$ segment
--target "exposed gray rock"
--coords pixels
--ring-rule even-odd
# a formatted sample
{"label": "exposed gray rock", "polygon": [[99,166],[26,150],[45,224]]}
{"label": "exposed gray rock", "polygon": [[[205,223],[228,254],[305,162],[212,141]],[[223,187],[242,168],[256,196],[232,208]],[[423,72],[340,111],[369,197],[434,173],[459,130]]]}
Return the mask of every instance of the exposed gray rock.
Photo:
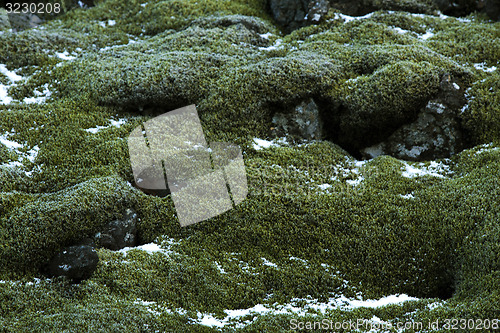
{"label": "exposed gray rock", "polygon": [[36,27],[44,22],[40,17],[34,14],[30,13],[8,13],[8,16],[12,30],[16,32]]}
{"label": "exposed gray rock", "polygon": [[127,247],[131,247],[136,245],[136,234],[137,230],[136,226],[137,222],[137,214],[131,209],[127,209],[123,219],[111,221],[105,226],[103,230],[95,235],[95,242],[98,247],[103,247],[112,250],[118,250]]}
{"label": "exposed gray rock", "polygon": [[483,1],[479,1],[479,6],[480,11],[486,13],[491,19],[496,21],[500,21],[500,1],[496,0],[481,0]]}
{"label": "exposed gray rock", "polygon": [[64,276],[75,281],[80,281],[89,278],[96,269],[99,259],[93,246],[82,244],[63,248],[60,252],[55,255],[48,265],[47,269],[50,276]]}
{"label": "exposed gray rock", "polygon": [[271,131],[272,136],[282,137],[285,136],[289,138],[293,141],[297,140],[320,140],[322,137],[322,123],[317,105],[312,98],[303,101],[295,107],[293,111],[289,113],[276,113],[272,120],[274,126]]}
{"label": "exposed gray rock", "polygon": [[479,0],[475,1],[455,0],[434,0],[435,5],[436,4],[440,11],[447,15],[458,16],[465,16],[469,14],[474,11],[482,12],[488,15],[492,20],[499,21],[500,19],[500,2],[497,0]]}
{"label": "exposed gray rock", "polygon": [[270,0],[270,6],[272,14],[278,24],[282,26],[287,33],[310,24],[318,23],[328,11],[331,8],[352,16],[361,16],[377,10],[395,10],[431,14],[437,9],[435,5],[426,1],[392,1],[360,0],[355,1],[347,0]]}
{"label": "exposed gray rock", "polygon": [[308,8],[309,0],[270,0],[270,8],[273,16],[278,24],[284,28],[285,32],[289,32],[299,28],[305,25],[305,21],[304,19],[306,16]]}
{"label": "exposed gray rock", "polygon": [[461,81],[446,74],[443,77],[440,83],[440,91],[436,97],[429,101],[425,107],[421,110],[416,121],[409,124],[404,125],[395,131],[387,140],[372,146],[366,148],[361,151],[362,155],[366,158],[372,158],[381,155],[390,155],[400,159],[416,161],[444,158],[448,157],[462,150],[464,146],[461,127],[457,116],[461,108],[465,103],[464,90]]}

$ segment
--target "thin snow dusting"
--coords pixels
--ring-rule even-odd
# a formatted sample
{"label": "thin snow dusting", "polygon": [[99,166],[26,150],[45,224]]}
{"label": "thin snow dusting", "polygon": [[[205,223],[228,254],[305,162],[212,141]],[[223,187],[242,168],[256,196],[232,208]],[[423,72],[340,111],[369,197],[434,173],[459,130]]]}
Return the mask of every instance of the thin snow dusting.
{"label": "thin snow dusting", "polygon": [[264,34],[259,34],[260,37],[264,39],[267,39],[268,40],[270,36],[274,35],[273,34],[269,32]]}
{"label": "thin snow dusting", "polygon": [[362,16],[350,16],[339,13],[335,13],[335,15],[334,19],[343,19],[345,22],[346,23],[356,20],[360,20],[370,18],[373,14],[374,13],[370,13],[366,15]]}
{"label": "thin snow dusting", "polygon": [[419,35],[419,38],[425,40],[426,40],[434,36],[434,33],[431,31],[427,31],[425,34],[421,35]]}
{"label": "thin snow dusting", "polygon": [[324,184],[318,185],[320,189],[325,190],[333,186],[331,185],[326,183]]}
{"label": "thin snow dusting", "polygon": [[[229,324],[236,322],[235,328],[241,328],[249,324],[257,317],[267,314],[294,314],[302,316],[307,314],[311,314],[311,310],[316,312],[325,313],[330,310],[338,309],[347,311],[362,307],[369,308],[376,308],[389,305],[402,304],[409,301],[417,301],[420,299],[403,294],[401,295],[393,295],[374,300],[349,299],[344,296],[336,298],[330,298],[328,302],[324,303],[320,303],[315,299],[302,299],[296,298],[292,299],[290,303],[284,305],[276,303],[272,305],[266,304],[258,304],[250,308],[245,309],[225,310],[227,316],[222,319],[216,319],[213,315],[209,314],[198,313],[196,322],[202,325],[221,328]],[[241,322],[241,317],[252,316],[252,318]],[[306,304],[299,306],[294,305],[299,302]]]}
{"label": "thin snow dusting", "polygon": [[472,65],[477,69],[487,72],[492,72],[496,70],[497,70],[497,66],[487,67],[486,63],[482,62],[484,63],[476,63]]}
{"label": "thin snow dusting", "polygon": [[11,85],[6,85],[0,84],[0,104],[10,104],[13,100],[8,94],[8,92],[9,88],[16,84],[14,83],[23,79],[23,78],[15,73],[14,71],[9,71],[4,64],[0,64],[0,73],[4,75],[11,81]]}
{"label": "thin snow dusting", "polygon": [[278,268],[278,266],[276,264],[269,261],[265,258],[262,257],[261,259],[263,260],[263,265],[269,266],[272,267]]}
{"label": "thin snow dusting", "polygon": [[170,239],[164,240],[161,245],[161,248],[159,244],[155,243],[150,243],[134,247],[126,247],[117,251],[118,252],[125,254],[132,250],[139,250],[144,251],[150,254],[156,253],[161,252],[159,253],[170,254],[175,252],[171,249],[172,245],[176,245],[180,243],[171,237]]}
{"label": "thin snow dusting", "polygon": [[99,132],[100,130],[111,127],[119,127],[123,124],[127,122],[127,119],[123,118],[118,119],[120,120],[116,120],[110,119],[110,125],[106,126],[97,126],[93,128],[89,128],[84,130],[87,131],[87,132],[95,134]]}
{"label": "thin snow dusting", "polygon": [[[36,145],[26,152],[22,151],[24,145],[14,141],[8,140],[10,133],[6,133],[0,136],[0,143],[4,145],[9,149],[13,151],[17,156],[17,160],[11,161],[7,163],[1,164],[1,166],[6,167],[20,167],[20,168],[24,166],[22,162],[25,160],[27,160],[33,163],[34,162],[39,151],[39,147]],[[25,171],[25,174],[30,178],[33,172],[33,171]]]}
{"label": "thin snow dusting", "polygon": [[282,41],[282,39],[277,39],[275,42],[275,44],[271,46],[267,47],[259,47],[260,50],[268,51],[275,50],[281,45]]}
{"label": "thin snow dusting", "polygon": [[446,175],[453,173],[449,170],[449,166],[441,162],[432,161],[427,167],[424,163],[418,163],[416,167],[408,164],[407,162],[403,162],[405,169],[402,173],[402,176],[409,178],[421,177],[426,176],[431,176],[441,178],[446,178]]}
{"label": "thin snow dusting", "polygon": [[34,92],[35,97],[25,97],[23,101],[28,104],[37,103],[35,104],[40,104],[45,102],[47,98],[51,96],[53,94],[52,93],[49,89],[49,84],[47,83],[41,87],[45,89],[41,92],[35,89]]}
{"label": "thin snow dusting", "polygon": [[253,141],[254,141],[253,148],[256,150],[260,150],[264,148],[277,147],[288,144],[287,139],[284,137],[272,141],[262,140],[264,139],[254,138]]}
{"label": "thin snow dusting", "polygon": [[498,150],[500,150],[500,147],[494,147],[494,143],[492,142],[488,144],[484,144],[479,146],[480,148],[476,153],[476,154],[480,154],[486,152]]}
{"label": "thin snow dusting", "polygon": [[63,60],[72,60],[76,58],[75,56],[70,55],[68,51],[65,50],[64,52],[57,52],[54,54],[58,55],[56,56]]}

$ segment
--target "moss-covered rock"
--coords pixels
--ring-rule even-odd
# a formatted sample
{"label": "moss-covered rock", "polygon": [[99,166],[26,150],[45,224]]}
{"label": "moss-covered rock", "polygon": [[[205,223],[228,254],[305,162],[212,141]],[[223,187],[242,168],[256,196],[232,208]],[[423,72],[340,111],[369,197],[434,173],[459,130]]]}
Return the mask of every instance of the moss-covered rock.
{"label": "moss-covered rock", "polygon": [[36,199],[28,203],[21,200],[24,204],[10,211],[2,220],[2,252],[3,270],[12,270],[29,272],[47,262],[62,245],[68,245],[96,233],[105,222],[117,217],[121,212],[134,203],[135,195],[133,189],[122,180],[110,177],[105,177],[87,181],[56,193],[38,195]]}

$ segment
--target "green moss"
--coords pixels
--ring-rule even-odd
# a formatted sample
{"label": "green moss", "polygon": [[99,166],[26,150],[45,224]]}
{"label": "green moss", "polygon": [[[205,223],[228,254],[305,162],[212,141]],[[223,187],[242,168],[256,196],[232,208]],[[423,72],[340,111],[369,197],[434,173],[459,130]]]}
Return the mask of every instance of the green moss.
{"label": "green moss", "polygon": [[340,143],[353,145],[353,148],[360,148],[382,140],[384,135],[395,130],[402,125],[415,119],[420,108],[424,106],[431,96],[437,92],[440,80],[439,69],[426,62],[419,63],[405,62],[398,62],[381,68],[369,76],[362,76],[344,83],[342,93],[344,106],[346,110],[341,116],[340,123],[341,130],[338,137]]}
{"label": "green moss", "polygon": [[475,144],[493,142],[500,143],[500,75],[496,73],[478,82],[475,82],[467,92],[469,101],[461,116],[464,120],[465,126],[470,132]]}
{"label": "green moss", "polygon": [[[63,26],[76,30],[90,31],[88,29],[99,29],[97,22],[102,21],[115,20],[117,25],[107,28],[113,31],[120,30],[133,35],[154,35],[170,29],[179,30],[198,18],[216,14],[221,15],[239,14],[269,19],[269,15],[265,12],[266,2],[262,0],[244,1],[221,1],[205,0],[196,2],[179,0],[171,1],[150,1],[146,3],[137,0],[125,2],[112,0],[103,2],[88,10],[76,10],[70,12],[62,18]],[[94,27],[88,23],[95,21]]]}

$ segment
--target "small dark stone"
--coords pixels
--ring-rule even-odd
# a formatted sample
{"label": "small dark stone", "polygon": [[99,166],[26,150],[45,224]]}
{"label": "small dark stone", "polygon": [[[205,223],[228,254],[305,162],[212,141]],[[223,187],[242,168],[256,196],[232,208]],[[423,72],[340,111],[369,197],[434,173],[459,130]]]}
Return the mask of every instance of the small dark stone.
{"label": "small dark stone", "polygon": [[136,234],[137,230],[136,226],[137,220],[137,214],[131,209],[127,209],[124,218],[120,220],[115,220],[108,223],[103,230],[95,235],[95,242],[98,247],[103,247],[112,250],[118,250],[127,247],[132,247],[136,245]]}
{"label": "small dark stone", "polygon": [[89,278],[96,269],[99,259],[94,247],[87,245],[78,245],[74,246],[71,246],[64,248],[58,253],[55,256],[49,263],[47,269],[49,276],[64,276],[78,282]]}

